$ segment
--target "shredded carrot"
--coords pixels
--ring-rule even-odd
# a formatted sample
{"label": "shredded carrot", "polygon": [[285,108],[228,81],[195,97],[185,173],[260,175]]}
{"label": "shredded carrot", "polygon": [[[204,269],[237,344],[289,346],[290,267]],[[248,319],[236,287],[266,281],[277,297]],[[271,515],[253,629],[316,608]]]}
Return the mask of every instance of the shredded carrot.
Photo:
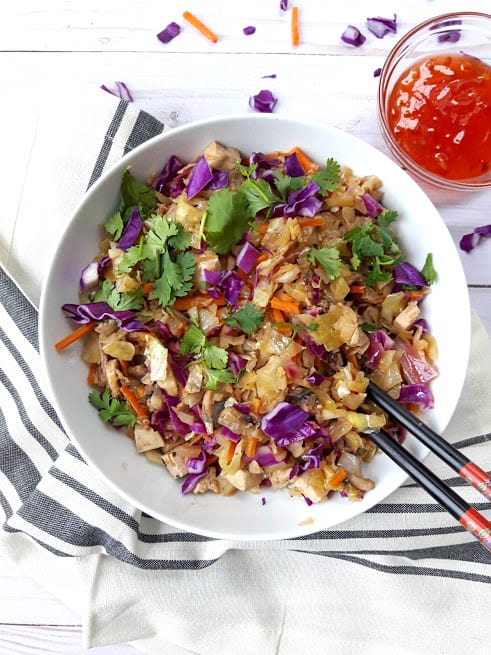
{"label": "shredded carrot", "polygon": [[145,387],[143,384],[139,384],[136,389],[135,392],[136,396],[139,398],[143,398],[145,394]]}
{"label": "shredded carrot", "polygon": [[360,370],[360,365],[356,355],[352,354],[350,355],[348,355],[347,359],[352,365],[356,370]]}
{"label": "shredded carrot", "polygon": [[297,221],[300,227],[322,227],[325,223],[325,219],[321,216],[315,216],[310,218],[309,217],[299,218],[298,217]]}
{"label": "shredded carrot", "polygon": [[135,393],[126,385],[122,385],[120,388],[122,394],[132,409],[134,410],[138,417],[145,419],[149,416],[148,408],[140,402]]}
{"label": "shredded carrot", "polygon": [[289,152],[285,153],[287,155],[296,154],[298,161],[304,170],[308,173],[317,171],[319,169],[318,165],[314,162],[298,147],[293,147]]}
{"label": "shredded carrot", "polygon": [[270,302],[271,307],[274,309],[278,309],[286,313],[295,314],[300,314],[300,309],[297,303],[288,300],[284,300],[276,297],[273,297]]}
{"label": "shredded carrot", "polygon": [[260,398],[256,397],[251,402],[251,410],[254,414],[258,415],[260,413],[262,405],[262,402]]}
{"label": "shredded carrot", "polygon": [[268,223],[269,222],[265,221],[256,227],[256,230],[259,234],[264,235],[268,229]]}
{"label": "shredded carrot", "polygon": [[120,360],[118,360],[121,370],[126,377],[128,377],[128,372],[129,374],[128,367],[128,362],[125,360],[118,359]]}
{"label": "shredded carrot", "polygon": [[229,444],[227,454],[227,464],[230,464],[234,455],[237,443],[231,441]]}
{"label": "shredded carrot", "polygon": [[153,282],[148,282],[143,285],[143,291],[145,295],[148,295],[154,289],[154,285]]}
{"label": "shredded carrot", "polygon": [[349,291],[350,289],[350,293],[355,294],[361,294],[365,293],[366,289],[367,288],[363,285],[351,285]]}
{"label": "shredded carrot", "polygon": [[291,29],[292,45],[295,47],[300,44],[299,19],[299,10],[298,6],[293,6],[291,14]]}
{"label": "shredded carrot", "polygon": [[89,369],[87,377],[87,384],[90,385],[94,385],[95,383],[95,372],[99,364],[95,363],[91,363]]}
{"label": "shredded carrot", "polygon": [[338,469],[327,483],[330,488],[334,488],[340,485],[347,476],[347,472],[342,468]]}
{"label": "shredded carrot", "polygon": [[185,20],[186,20],[209,40],[214,43],[216,43],[218,39],[217,35],[212,31],[205,25],[194,15],[190,11],[185,11],[182,15]]}
{"label": "shredded carrot", "polygon": [[247,456],[252,458],[255,454],[258,441],[259,440],[255,437],[249,437],[246,442],[246,446],[244,451]]}
{"label": "shredded carrot", "polygon": [[270,257],[269,253],[265,253],[267,252],[260,254],[256,261],[256,266],[264,261],[266,261]]}
{"label": "shredded carrot", "polygon": [[280,309],[273,308],[272,312],[273,314],[273,318],[275,323],[283,323],[285,322],[285,318],[283,314]]}
{"label": "shredded carrot", "polygon": [[422,291],[418,290],[410,290],[406,292],[409,300],[414,301],[418,301],[422,299],[425,295]]}
{"label": "shredded carrot", "polygon": [[61,350],[65,348],[73,343],[88,333],[97,325],[97,321],[92,321],[81,325],[70,334],[65,337],[56,343],[55,346],[56,350]]}
{"label": "shredded carrot", "polygon": [[189,296],[177,299],[172,306],[175,310],[181,311],[190,309],[192,307],[201,307],[206,306],[212,304],[219,306],[224,306],[226,303],[225,299],[222,296],[216,299],[206,294]]}
{"label": "shredded carrot", "polygon": [[238,268],[237,269],[237,273],[238,275],[246,285],[250,283],[250,278],[242,269]]}

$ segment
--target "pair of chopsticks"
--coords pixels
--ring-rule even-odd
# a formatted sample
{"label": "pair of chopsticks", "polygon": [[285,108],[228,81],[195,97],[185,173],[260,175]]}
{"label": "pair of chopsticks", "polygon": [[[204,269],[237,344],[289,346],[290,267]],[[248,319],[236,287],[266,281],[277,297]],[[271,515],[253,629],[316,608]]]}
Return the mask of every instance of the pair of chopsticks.
{"label": "pair of chopsticks", "polygon": [[[481,514],[473,508],[385,431],[381,429],[366,434],[378,447],[423,488],[491,553],[491,523]],[[488,474],[445,440],[403,406],[370,380],[366,394],[378,405],[439,457],[461,477],[471,484],[489,501],[491,500],[491,479]]]}

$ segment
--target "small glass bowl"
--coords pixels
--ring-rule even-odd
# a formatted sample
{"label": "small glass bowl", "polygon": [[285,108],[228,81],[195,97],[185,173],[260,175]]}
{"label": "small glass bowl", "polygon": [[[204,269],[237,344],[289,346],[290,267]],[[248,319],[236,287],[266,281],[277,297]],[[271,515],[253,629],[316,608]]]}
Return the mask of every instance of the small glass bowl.
{"label": "small glass bowl", "polygon": [[424,169],[406,153],[395,139],[390,128],[388,117],[388,102],[394,85],[402,74],[415,62],[435,54],[463,53],[474,56],[491,66],[491,15],[477,12],[458,12],[437,16],[419,24],[398,41],[390,53],[382,69],[378,95],[378,111],[379,121],[384,139],[394,159],[413,176],[432,186],[452,190],[468,191],[491,187],[491,170],[479,177],[462,180],[453,180],[444,178]]}

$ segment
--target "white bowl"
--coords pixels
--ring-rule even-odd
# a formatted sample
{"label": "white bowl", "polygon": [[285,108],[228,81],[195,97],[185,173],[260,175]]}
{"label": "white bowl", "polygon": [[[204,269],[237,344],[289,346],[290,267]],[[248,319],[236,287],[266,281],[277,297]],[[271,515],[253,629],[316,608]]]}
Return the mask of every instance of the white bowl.
{"label": "white bowl", "polygon": [[[243,153],[285,151],[297,145],[321,165],[329,156],[350,167],[359,175],[375,174],[383,180],[386,206],[399,212],[397,231],[409,260],[420,269],[427,253],[432,251],[438,276],[431,295],[424,302],[424,315],[438,341],[440,375],[432,385],[436,407],[427,414],[427,422],[441,433],[449,422],[461,392],[467,365],[470,340],[470,317],[467,287],[458,254],[448,231],[434,206],[414,181],[387,157],[369,145],[339,130],[322,124],[289,119],[273,115],[249,114],[242,116],[222,117],[196,122],[159,135],[133,150],[93,185],[70,220],[55,253],[42,293],[40,312],[40,347],[55,404],[66,431],[87,462],[95,469],[126,499],[149,514],[174,526],[206,536],[245,540],[266,540],[296,537],[332,527],[365,511],[382,500],[406,479],[405,474],[384,455],[377,456],[367,469],[367,475],[376,481],[376,486],[361,502],[353,503],[337,495],[328,501],[308,507],[302,498],[291,498],[287,491],[266,489],[259,494],[240,493],[230,498],[209,493],[197,496],[181,494],[181,486],[162,468],[151,464],[136,451],[131,441],[103,423],[87,402],[86,365],[80,360],[80,344],[75,344],[60,353],[53,348],[55,343],[73,329],[73,324],[65,318],[60,306],[67,302],[77,302],[80,271],[97,254],[102,222],[117,209],[121,175],[129,164],[136,176],[144,181],[150,173],[159,170],[171,154],[177,154],[183,161],[191,161],[213,140],[236,147]],[[421,461],[427,454],[427,449],[409,437],[405,444]]]}

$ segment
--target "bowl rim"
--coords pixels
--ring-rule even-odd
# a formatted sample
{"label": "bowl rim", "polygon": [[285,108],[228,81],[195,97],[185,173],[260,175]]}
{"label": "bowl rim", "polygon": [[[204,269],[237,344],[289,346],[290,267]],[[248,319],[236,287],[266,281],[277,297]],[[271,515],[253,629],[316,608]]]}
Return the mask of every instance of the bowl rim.
{"label": "bowl rim", "polygon": [[[251,113],[240,114],[223,114],[194,121],[162,132],[136,147],[106,169],[80,200],[70,216],[52,256],[47,274],[42,286],[39,314],[39,341],[41,358],[55,408],[67,433],[88,463],[103,480],[123,499],[157,519],[188,532],[192,532],[213,538],[249,541],[269,541],[307,536],[321,530],[330,529],[356,517],[381,502],[407,480],[407,476],[401,469],[399,483],[384,496],[371,499],[367,496],[366,505],[362,511],[334,523],[327,527],[316,522],[313,526],[307,525],[279,532],[262,532],[260,537],[256,534],[239,533],[193,527],[184,521],[157,515],[149,505],[121,487],[104,472],[94,458],[88,455],[76,435],[72,435],[72,431],[64,419],[65,412],[58,402],[58,394],[47,362],[46,351],[51,341],[45,332],[45,322],[50,282],[58,252],[61,250],[65,237],[90,198],[98,193],[99,188],[105,184],[108,177],[124,170],[128,161],[138,158],[147,149],[153,148],[153,144],[165,139],[171,135],[177,135],[205,126],[210,126],[228,121],[287,122],[339,134],[342,138],[374,150],[394,166],[398,165],[386,155],[369,143],[339,128],[317,121],[271,114]],[[469,299],[468,292],[463,300],[468,318],[465,324],[467,349],[464,355],[465,364],[464,373],[468,363],[470,340],[470,322]],[[430,451],[420,443],[418,459],[424,462]],[[454,388],[456,401],[455,406],[462,391],[465,375]],[[427,194],[415,181],[411,180],[412,184],[416,185],[425,199],[434,206]],[[446,425],[452,418],[450,413]]]}
{"label": "bowl rim", "polygon": [[[479,178],[473,178],[466,180],[450,180],[426,170],[411,158],[399,145],[393,137],[387,118],[385,108],[387,87],[392,71],[392,65],[397,63],[404,57],[400,56],[407,44],[427,28],[435,27],[439,24],[462,18],[477,19],[483,19],[490,24],[490,39],[491,37],[491,15],[483,12],[467,11],[457,11],[438,15],[422,21],[410,30],[395,43],[384,62],[380,75],[377,97],[377,113],[382,135],[392,155],[407,171],[430,185],[454,191],[474,191],[491,187],[491,178],[486,181]],[[457,30],[462,28],[458,25],[452,26]],[[438,34],[435,29],[432,34]]]}

